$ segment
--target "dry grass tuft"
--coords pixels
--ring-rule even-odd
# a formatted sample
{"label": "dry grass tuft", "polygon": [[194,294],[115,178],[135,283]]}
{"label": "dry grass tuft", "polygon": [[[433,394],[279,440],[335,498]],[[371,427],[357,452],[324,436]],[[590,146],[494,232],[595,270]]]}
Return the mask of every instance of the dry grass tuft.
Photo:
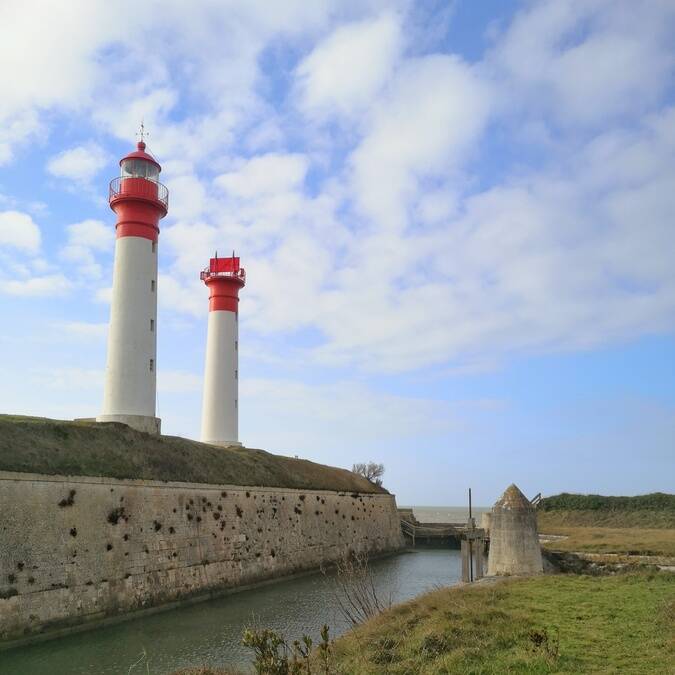
{"label": "dry grass tuft", "polygon": [[566,539],[551,541],[543,545],[552,550],[595,553],[606,553],[639,556],[658,556],[675,557],[675,528],[606,527],[602,526],[577,526],[569,524],[567,520],[555,517],[555,513],[538,513],[538,524],[540,533],[547,534],[566,535]]}

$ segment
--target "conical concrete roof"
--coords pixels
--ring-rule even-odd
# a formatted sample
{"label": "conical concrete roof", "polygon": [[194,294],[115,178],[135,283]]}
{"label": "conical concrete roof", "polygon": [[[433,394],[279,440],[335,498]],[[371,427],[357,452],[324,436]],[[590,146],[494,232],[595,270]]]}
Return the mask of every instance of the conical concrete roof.
{"label": "conical concrete roof", "polygon": [[494,505],[493,509],[498,509],[514,511],[529,511],[533,509],[531,503],[515,484],[511,484],[505,491],[500,498]]}

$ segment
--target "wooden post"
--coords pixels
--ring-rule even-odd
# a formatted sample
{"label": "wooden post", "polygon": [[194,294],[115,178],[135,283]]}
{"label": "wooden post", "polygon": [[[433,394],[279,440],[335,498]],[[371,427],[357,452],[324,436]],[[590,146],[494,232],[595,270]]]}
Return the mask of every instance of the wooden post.
{"label": "wooden post", "polygon": [[[469,581],[472,582],[474,581],[474,576],[473,549],[473,543],[470,538],[468,542],[469,568]],[[472,512],[472,500],[471,489],[470,487],[468,492],[469,502],[469,520],[468,524],[471,529],[473,527]]]}

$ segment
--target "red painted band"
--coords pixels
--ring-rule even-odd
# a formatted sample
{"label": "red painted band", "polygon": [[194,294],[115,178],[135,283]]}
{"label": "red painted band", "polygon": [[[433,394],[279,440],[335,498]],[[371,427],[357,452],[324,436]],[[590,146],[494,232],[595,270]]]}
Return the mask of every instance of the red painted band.
{"label": "red painted band", "polygon": [[158,239],[159,228],[150,224],[126,222],[125,223],[116,223],[116,237],[120,238],[128,236],[143,237],[155,243]]}
{"label": "red painted band", "polygon": [[218,296],[209,298],[209,311],[230,311],[236,313],[238,312],[238,305],[239,299],[235,297]]}
{"label": "red painted band", "polygon": [[158,223],[160,219],[167,211],[158,207],[157,203],[147,200],[139,199],[125,196],[119,196],[110,202],[110,206],[117,215],[116,234],[118,238],[126,236],[144,237],[152,241],[157,241],[159,229]]}
{"label": "red painted band", "polygon": [[239,290],[243,284],[240,279],[229,277],[210,277],[205,280],[205,283],[209,289],[209,311],[226,311],[237,312],[239,299],[238,294]]}

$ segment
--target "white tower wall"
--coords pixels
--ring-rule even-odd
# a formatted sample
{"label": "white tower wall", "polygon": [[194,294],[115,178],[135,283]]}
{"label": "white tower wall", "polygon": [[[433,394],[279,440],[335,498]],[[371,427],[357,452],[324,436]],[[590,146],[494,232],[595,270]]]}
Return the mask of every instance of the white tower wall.
{"label": "white tower wall", "polygon": [[157,313],[157,243],[145,237],[125,236],[116,239],[113,283],[103,410],[97,421],[103,422],[112,421],[123,422],[137,429],[153,433],[160,433],[160,420],[156,418],[156,382],[157,362],[156,355]]}
{"label": "white tower wall", "polygon": [[227,310],[209,311],[208,323],[202,413],[201,436],[202,442],[223,446],[240,445],[238,441],[238,318],[236,312]]}

